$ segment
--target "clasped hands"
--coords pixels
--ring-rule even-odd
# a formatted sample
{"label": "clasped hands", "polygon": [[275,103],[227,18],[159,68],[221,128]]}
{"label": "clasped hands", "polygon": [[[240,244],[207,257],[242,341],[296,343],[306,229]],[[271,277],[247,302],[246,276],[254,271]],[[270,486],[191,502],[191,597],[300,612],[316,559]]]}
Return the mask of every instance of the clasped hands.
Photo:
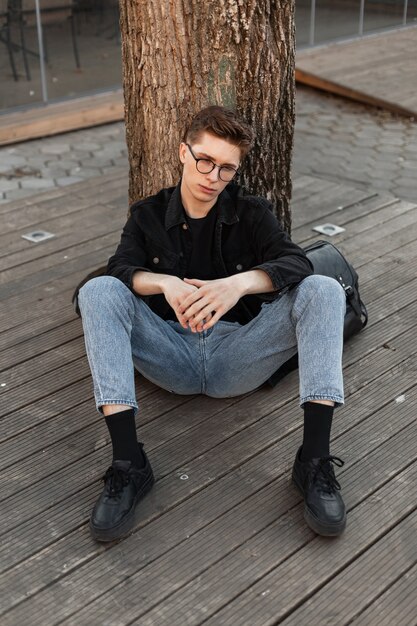
{"label": "clasped hands", "polygon": [[170,281],[164,290],[165,297],[173,309],[179,322],[183,328],[189,327],[192,332],[200,332],[210,328],[228,311],[236,304],[243,293],[235,276],[212,280],[204,280],[183,278],[185,280],[178,279],[174,282]]}

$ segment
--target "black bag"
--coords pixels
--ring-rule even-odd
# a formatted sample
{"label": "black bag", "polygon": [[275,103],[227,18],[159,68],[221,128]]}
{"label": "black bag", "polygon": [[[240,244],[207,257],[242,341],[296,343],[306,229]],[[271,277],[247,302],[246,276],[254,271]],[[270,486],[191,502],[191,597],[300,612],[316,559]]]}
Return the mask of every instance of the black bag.
{"label": "black bag", "polygon": [[[331,277],[335,279],[340,283],[344,290],[346,295],[346,312],[344,322],[344,340],[359,332],[366,326],[368,319],[368,315],[366,307],[360,297],[358,282],[358,274],[352,266],[335,246],[328,241],[320,240],[303,249],[313,265],[315,274],[323,275]],[[296,354],[279,368],[271,377],[267,382],[270,386],[274,386],[286,375],[298,367],[298,355]]]}

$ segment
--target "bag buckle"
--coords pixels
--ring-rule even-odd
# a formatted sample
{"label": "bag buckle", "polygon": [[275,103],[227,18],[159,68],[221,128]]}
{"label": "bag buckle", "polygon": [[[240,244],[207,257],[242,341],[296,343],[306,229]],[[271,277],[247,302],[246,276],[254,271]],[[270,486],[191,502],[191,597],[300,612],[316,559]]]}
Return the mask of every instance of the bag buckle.
{"label": "bag buckle", "polygon": [[354,291],[351,285],[346,285],[342,276],[339,276],[339,281],[344,290],[346,295],[349,299],[353,297],[354,295]]}

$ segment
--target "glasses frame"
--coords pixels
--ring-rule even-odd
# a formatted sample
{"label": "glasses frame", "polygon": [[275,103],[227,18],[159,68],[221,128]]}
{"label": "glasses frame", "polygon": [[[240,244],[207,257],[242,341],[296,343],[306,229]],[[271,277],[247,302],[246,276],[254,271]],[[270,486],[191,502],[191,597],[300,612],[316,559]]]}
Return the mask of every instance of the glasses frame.
{"label": "glasses frame", "polygon": [[[217,166],[218,170],[218,176],[222,182],[231,182],[235,178],[239,171],[231,166],[223,166],[225,165],[220,166],[214,163],[211,159],[203,158],[198,158],[194,153],[191,146],[187,142],[186,145],[195,161],[197,171],[202,174],[210,174]],[[198,168],[198,161],[204,161],[212,163],[212,168],[207,172],[201,172]],[[234,172],[233,177],[228,180],[224,180],[221,175],[222,168],[232,169]]]}

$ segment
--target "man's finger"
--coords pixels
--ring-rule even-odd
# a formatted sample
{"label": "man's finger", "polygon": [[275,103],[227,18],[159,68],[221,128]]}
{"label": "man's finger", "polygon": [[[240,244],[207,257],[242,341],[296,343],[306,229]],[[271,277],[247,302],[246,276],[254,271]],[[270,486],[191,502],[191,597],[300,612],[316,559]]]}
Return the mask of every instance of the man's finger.
{"label": "man's finger", "polygon": [[193,304],[199,300],[203,297],[203,294],[197,289],[198,290],[194,291],[185,298],[181,303],[179,307],[179,310],[183,313]]}
{"label": "man's finger", "polygon": [[[202,298],[193,304],[186,310],[182,312],[183,316],[187,319],[199,317],[199,320],[203,319],[207,313],[211,312],[211,311],[215,310],[215,306],[206,299],[208,298]],[[201,315],[204,310],[205,314]]]}
{"label": "man's finger", "polygon": [[188,283],[186,284],[191,284],[197,287],[203,286],[207,281],[202,280],[198,279],[194,279],[184,278],[184,282]]}
{"label": "man's finger", "polygon": [[206,321],[203,326],[202,330],[207,330],[215,325],[219,320],[223,313],[218,311],[213,316],[210,321]]}
{"label": "man's finger", "polygon": [[197,313],[194,314],[194,319],[195,325],[197,325],[202,322],[205,318],[207,322],[211,317],[212,313],[214,309],[212,304],[209,303]]}

